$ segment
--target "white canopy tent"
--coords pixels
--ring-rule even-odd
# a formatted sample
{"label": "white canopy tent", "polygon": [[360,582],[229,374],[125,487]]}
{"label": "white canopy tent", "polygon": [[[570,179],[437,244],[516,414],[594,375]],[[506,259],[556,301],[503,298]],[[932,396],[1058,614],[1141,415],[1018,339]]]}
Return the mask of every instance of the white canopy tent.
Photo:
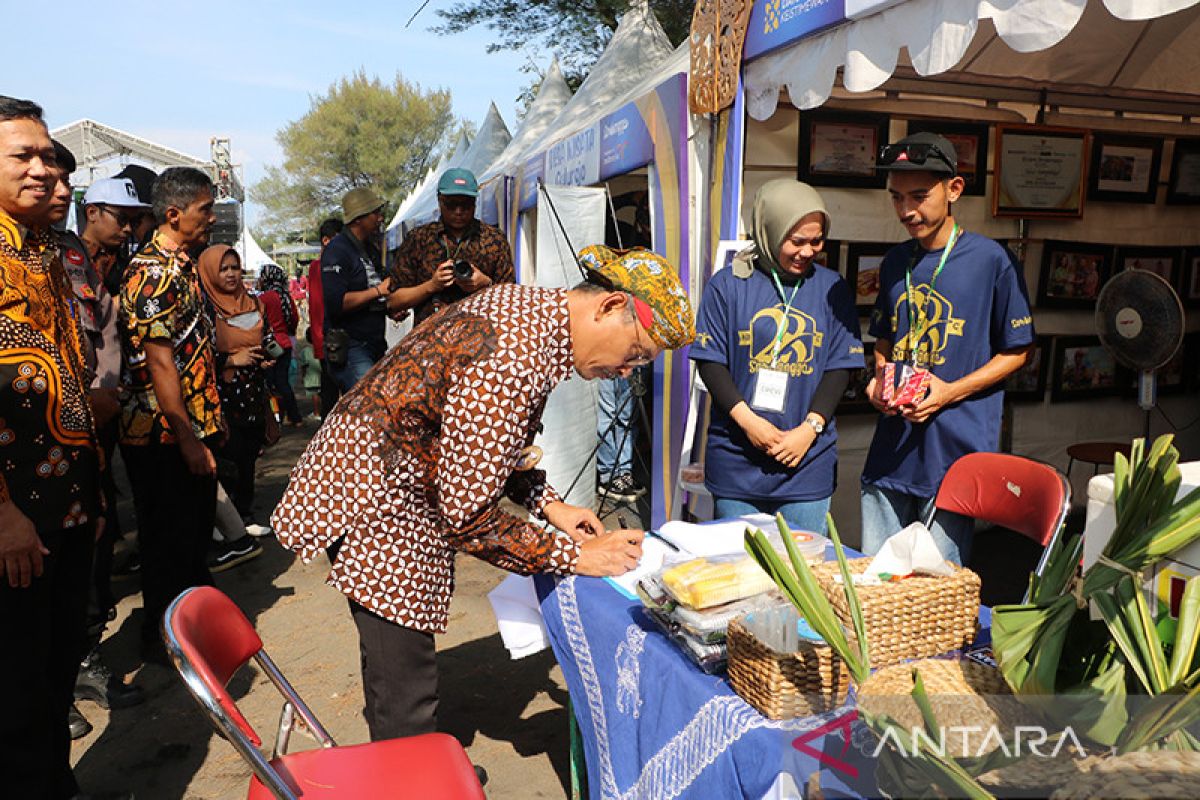
{"label": "white canopy tent", "polygon": [[421,193],[408,208],[400,220],[401,236],[409,230],[432,220],[437,215],[437,183],[443,170],[453,167],[468,169],[477,176],[497,159],[512,139],[508,128],[493,101],[490,106],[481,127],[460,161],[441,167],[423,187]]}
{"label": "white canopy tent", "polygon": [[[1092,101],[1077,104],[1139,111],[1138,100],[1194,101],[1200,90],[1200,10],[1195,0],[990,0],[907,0],[884,10],[799,41],[745,65],[746,104],[750,116],[764,121],[774,112],[781,88],[786,88],[791,102],[800,109],[813,109],[829,99],[840,70],[842,87],[856,94],[883,87],[890,78],[936,76],[962,89],[1003,87],[1038,92],[1046,87],[1067,100],[1088,97]],[[1046,102],[1055,105],[1053,93]]]}
{"label": "white canopy tent", "polygon": [[673,53],[670,41],[645,0],[634,0],[629,9],[621,18],[609,44],[575,94],[547,127],[545,137],[536,139],[514,162],[519,164],[523,157],[532,156],[548,144],[573,134],[636,97],[631,91],[649,78],[662,75],[661,64]]}
{"label": "white canopy tent", "polygon": [[248,276],[257,276],[264,265],[275,263],[273,259],[264,251],[249,231],[244,230],[242,235],[234,245],[234,249],[237,251],[242,260],[243,269]]}
{"label": "white canopy tent", "polygon": [[534,99],[521,122],[519,129],[505,148],[479,179],[481,184],[516,167],[525,153],[546,135],[555,119],[570,100],[572,93],[562,74],[557,59],[551,62]]}

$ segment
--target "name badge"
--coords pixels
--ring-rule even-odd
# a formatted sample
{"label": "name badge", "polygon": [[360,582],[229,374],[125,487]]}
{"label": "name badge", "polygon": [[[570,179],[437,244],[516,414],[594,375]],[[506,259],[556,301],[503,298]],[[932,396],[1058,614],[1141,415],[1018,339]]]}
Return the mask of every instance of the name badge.
{"label": "name badge", "polygon": [[782,413],[784,409],[787,390],[788,374],[782,371],[770,369],[762,369],[756,372],[755,390],[751,403],[752,407],[759,410]]}

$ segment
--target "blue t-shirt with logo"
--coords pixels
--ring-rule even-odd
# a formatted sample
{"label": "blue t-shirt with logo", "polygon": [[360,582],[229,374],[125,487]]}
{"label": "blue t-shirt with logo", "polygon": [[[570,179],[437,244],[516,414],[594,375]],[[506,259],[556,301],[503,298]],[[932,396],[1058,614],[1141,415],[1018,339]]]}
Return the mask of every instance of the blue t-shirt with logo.
{"label": "blue t-shirt with logo", "polygon": [[[854,302],[846,283],[836,272],[816,265],[792,297],[794,282],[782,282],[783,298],[770,275],[756,269],[744,280],[727,267],[714,275],[705,288],[697,319],[697,337],[689,352],[691,360],[724,363],[747,404],[753,404],[758,369],[770,368],[775,341],[782,326],[783,334],[776,369],[787,374],[783,412],[753,410],[784,432],[799,426],[807,416],[816,389],[826,370],[862,368],[863,352]],[[714,408],[709,428],[705,458],[705,486],[716,497],[753,500],[806,501],[824,499],[832,494],[836,484],[836,426],[832,419],[796,468],[788,468],[754,446],[739,426],[726,414]]]}
{"label": "blue t-shirt with logo", "polygon": [[[921,251],[912,273],[913,294],[924,311],[917,310],[919,336],[916,358],[942,380],[950,383],[982,367],[1001,351],[1026,346],[1034,341],[1034,329],[1026,290],[1019,266],[1002,246],[987,237],[969,232],[961,233],[930,293],[930,282],[944,250]],[[933,496],[950,465],[961,456],[978,451],[994,451],[998,446],[1003,400],[1003,381],[954,405],[944,408],[924,423],[914,424],[897,415],[879,417],[862,476],[863,483],[923,498]],[[880,267],[880,290],[868,332],[892,343],[895,361],[910,359],[908,304],[906,298],[905,272],[912,260],[916,241],[910,240],[889,251]]]}

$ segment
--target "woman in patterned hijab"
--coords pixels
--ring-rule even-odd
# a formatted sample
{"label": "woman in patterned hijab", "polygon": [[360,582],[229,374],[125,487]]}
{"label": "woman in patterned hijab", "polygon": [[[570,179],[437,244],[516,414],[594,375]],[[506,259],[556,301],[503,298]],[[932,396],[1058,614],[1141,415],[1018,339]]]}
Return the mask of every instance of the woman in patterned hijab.
{"label": "woman in patterned hijab", "polygon": [[289,330],[294,330],[297,323],[297,313],[294,305],[290,300],[286,275],[279,265],[268,263],[261,268],[257,283],[257,287],[260,292],[273,291],[277,292],[281,301],[281,307],[286,325]]}

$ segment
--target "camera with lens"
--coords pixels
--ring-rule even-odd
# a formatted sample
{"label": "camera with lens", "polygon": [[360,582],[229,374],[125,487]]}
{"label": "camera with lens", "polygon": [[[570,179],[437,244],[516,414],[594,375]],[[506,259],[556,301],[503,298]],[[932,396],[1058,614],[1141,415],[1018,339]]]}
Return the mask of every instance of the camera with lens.
{"label": "camera with lens", "polygon": [[464,260],[459,260],[454,262],[452,269],[455,280],[466,280],[471,278],[475,270],[470,263]]}

